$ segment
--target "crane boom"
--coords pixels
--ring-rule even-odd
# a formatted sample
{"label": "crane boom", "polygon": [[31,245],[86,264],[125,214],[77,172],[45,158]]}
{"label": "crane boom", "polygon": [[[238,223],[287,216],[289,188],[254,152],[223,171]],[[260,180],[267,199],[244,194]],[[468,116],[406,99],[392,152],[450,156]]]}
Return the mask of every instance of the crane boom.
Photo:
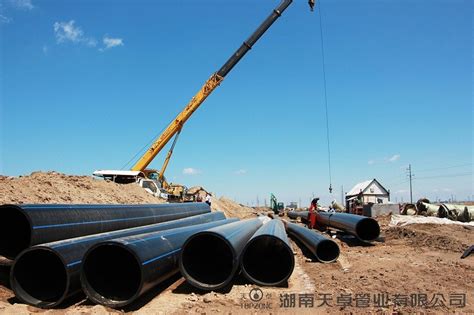
{"label": "crane boom", "polygon": [[[257,29],[236,51],[218,71],[211,75],[211,77],[205,82],[203,86],[180,113],[176,117],[167,127],[163,132],[132,168],[132,171],[143,171],[153,160],[156,156],[176,133],[180,130],[184,124],[221,82],[225,77],[252,47],[258,40],[281,15],[292,2],[292,0],[283,0],[264,21]],[[315,0],[308,0],[311,11],[315,4]]]}

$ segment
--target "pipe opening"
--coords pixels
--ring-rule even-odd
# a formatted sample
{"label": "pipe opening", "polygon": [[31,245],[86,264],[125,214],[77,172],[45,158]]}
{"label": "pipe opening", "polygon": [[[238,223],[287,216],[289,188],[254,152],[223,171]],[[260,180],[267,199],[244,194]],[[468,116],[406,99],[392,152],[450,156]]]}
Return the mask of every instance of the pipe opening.
{"label": "pipe opening", "polygon": [[130,300],[138,293],[141,282],[141,271],[140,264],[132,253],[124,247],[110,244],[103,244],[92,249],[86,256],[83,262],[82,281],[88,296],[97,302],[104,303],[105,305],[114,304],[110,302],[120,302]]}
{"label": "pipe opening", "polygon": [[17,296],[26,303],[42,307],[49,306],[54,306],[62,301],[67,292],[68,281],[66,268],[61,260],[54,252],[45,249],[39,248],[24,253],[18,258],[13,267],[11,281],[12,288]]}
{"label": "pipe opening", "polygon": [[358,223],[356,227],[356,232],[358,237],[362,240],[366,241],[370,241],[374,240],[378,238],[380,233],[380,228],[378,223],[376,220],[369,218],[365,218]]}
{"label": "pipe opening", "polygon": [[268,235],[261,235],[251,240],[244,251],[242,259],[242,267],[246,275],[253,281],[261,285],[276,285],[283,284],[292,274],[294,266],[294,256],[292,251],[287,244],[278,238]]}
{"label": "pipe opening", "polygon": [[218,235],[214,234],[202,233],[204,234],[197,234],[188,240],[182,250],[181,263],[182,271],[190,282],[203,288],[222,285],[229,281],[233,275],[234,269],[234,259],[233,250],[230,244],[225,239]]}
{"label": "pipe opening", "polygon": [[338,257],[340,253],[340,251],[339,247],[334,241],[328,240],[323,240],[321,241],[320,241],[316,248],[316,256],[320,262],[327,263],[335,261]]}
{"label": "pipe opening", "polygon": [[7,206],[9,205],[0,207],[0,255],[13,259],[22,251],[30,246],[31,234],[30,224],[25,214],[16,206]]}

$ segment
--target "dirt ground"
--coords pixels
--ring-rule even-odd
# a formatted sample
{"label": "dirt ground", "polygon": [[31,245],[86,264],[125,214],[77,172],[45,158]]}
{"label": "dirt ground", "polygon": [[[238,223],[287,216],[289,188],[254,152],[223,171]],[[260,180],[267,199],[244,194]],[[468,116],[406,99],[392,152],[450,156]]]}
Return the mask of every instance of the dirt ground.
{"label": "dirt ground", "polygon": [[[342,251],[336,263],[324,264],[314,261],[293,242],[296,263],[294,271],[286,286],[276,288],[256,287],[238,275],[232,286],[221,291],[206,293],[192,288],[178,274],[153,290],[125,309],[116,310],[92,304],[82,297],[75,297],[56,310],[43,310],[19,303],[8,286],[8,264],[0,260],[0,314],[27,314],[31,313],[54,314],[116,314],[133,312],[139,314],[190,314],[307,313],[421,313],[474,313],[474,255],[460,260],[461,253],[469,246],[474,244],[474,230],[473,226],[421,224],[402,226],[389,226],[390,215],[377,218],[382,230],[380,239],[372,244],[358,242],[350,236],[338,234],[335,239]],[[102,195],[103,202],[132,203],[132,199],[138,203],[155,202],[153,197],[142,191],[136,192],[134,187],[96,181],[86,177],[78,177],[76,183],[90,188],[77,187],[69,176],[56,173],[34,174],[29,178],[12,179],[0,178],[0,202],[99,202],[97,195]],[[214,199],[213,207],[226,207],[225,212],[234,216],[253,217],[257,210],[239,205],[226,198]],[[60,179],[60,186],[71,193],[70,201],[56,199],[60,188],[56,186],[55,179]],[[263,294],[260,300],[252,301],[249,296],[252,289],[260,289]],[[21,179],[31,184],[17,195],[14,189]],[[112,187],[112,196],[107,195],[103,187]],[[123,195],[114,197],[120,191]],[[3,192],[11,192],[8,197]]]}

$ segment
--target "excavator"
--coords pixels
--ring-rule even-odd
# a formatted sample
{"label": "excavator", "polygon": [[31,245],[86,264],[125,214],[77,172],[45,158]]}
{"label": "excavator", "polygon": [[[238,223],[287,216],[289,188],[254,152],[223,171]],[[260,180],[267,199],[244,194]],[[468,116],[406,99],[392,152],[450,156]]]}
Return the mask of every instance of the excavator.
{"label": "excavator", "polygon": [[[164,174],[171,158],[173,151],[180,133],[185,123],[207,98],[220,84],[226,76],[270,27],[276,21],[292,2],[292,0],[283,0],[272,12],[255,31],[234,53],[218,71],[213,73],[191,100],[169,125],[164,130],[129,171],[119,170],[99,170],[94,172],[93,175],[120,183],[125,183],[136,182],[149,192],[172,201],[182,202],[193,201],[192,196],[187,195],[187,187],[180,185],[167,183]],[[146,168],[174,136],[174,139],[160,171]],[[315,4],[315,0],[308,0],[310,10],[313,11]]]}

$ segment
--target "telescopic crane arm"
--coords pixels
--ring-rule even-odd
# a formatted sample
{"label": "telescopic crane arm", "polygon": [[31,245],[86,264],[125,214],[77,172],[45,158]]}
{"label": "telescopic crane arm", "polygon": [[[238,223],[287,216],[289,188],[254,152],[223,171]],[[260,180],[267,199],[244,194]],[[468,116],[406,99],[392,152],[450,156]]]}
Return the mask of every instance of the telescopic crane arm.
{"label": "telescopic crane arm", "polygon": [[[183,125],[222,81],[225,77],[275,21],[276,21],[292,2],[292,0],[283,0],[264,21],[258,28],[240,47],[216,73],[212,74],[202,87],[186,106],[168,126],[164,131],[154,142],[151,146],[132,168],[133,171],[143,171],[176,133],[180,131]],[[312,12],[315,4],[315,0],[309,0],[308,3]],[[160,176],[164,175],[161,172]]]}

